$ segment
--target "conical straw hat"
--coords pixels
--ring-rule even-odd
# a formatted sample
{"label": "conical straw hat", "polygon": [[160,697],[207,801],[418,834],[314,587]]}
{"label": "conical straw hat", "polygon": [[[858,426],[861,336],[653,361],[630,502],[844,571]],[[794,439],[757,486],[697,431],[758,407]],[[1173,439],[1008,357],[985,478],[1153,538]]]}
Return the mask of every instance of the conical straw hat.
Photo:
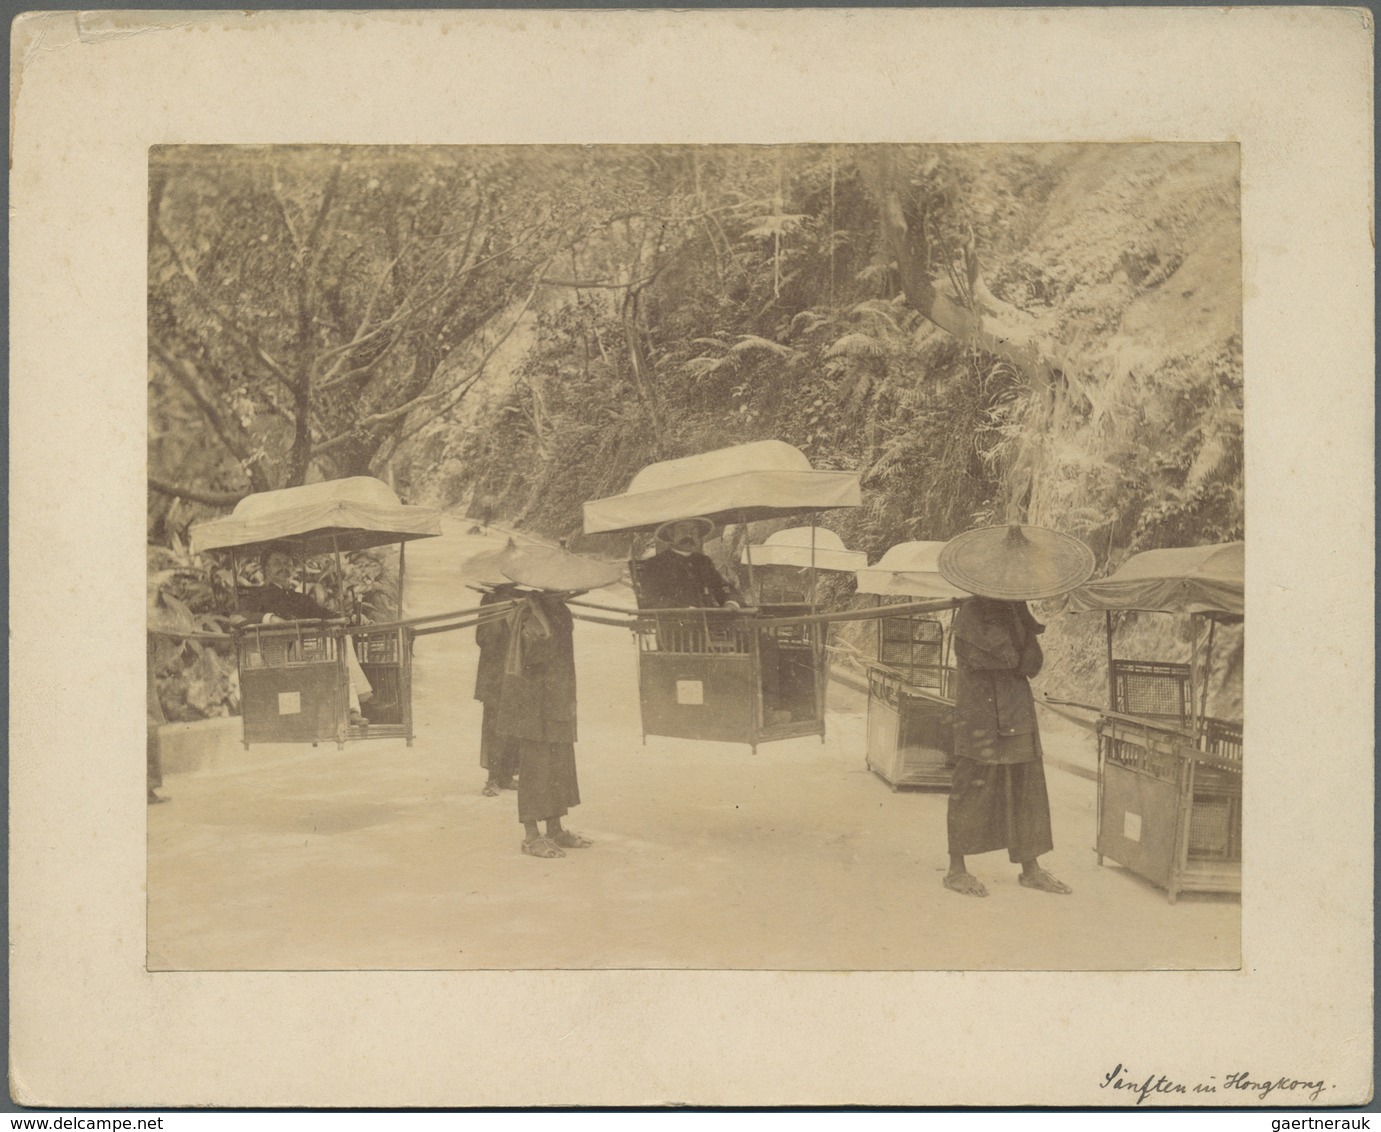
{"label": "conical straw hat", "polygon": [[972,594],[1002,600],[1036,600],[1061,595],[1083,584],[1092,574],[1096,564],[1093,553],[1081,540],[1048,528],[1019,524],[1010,524],[970,530],[949,541],[940,552],[938,563],[941,575],[950,583]]}
{"label": "conical straw hat", "polygon": [[622,563],[608,563],[584,557],[556,547],[529,545],[505,551],[499,562],[500,573],[513,581],[535,589],[558,591],[590,590],[609,585],[619,580],[623,572]]}
{"label": "conical straw hat", "polygon": [[508,580],[501,572],[500,568],[506,554],[517,548],[511,536],[504,547],[475,554],[464,560],[460,568],[461,574],[477,583],[489,586],[508,584]]}

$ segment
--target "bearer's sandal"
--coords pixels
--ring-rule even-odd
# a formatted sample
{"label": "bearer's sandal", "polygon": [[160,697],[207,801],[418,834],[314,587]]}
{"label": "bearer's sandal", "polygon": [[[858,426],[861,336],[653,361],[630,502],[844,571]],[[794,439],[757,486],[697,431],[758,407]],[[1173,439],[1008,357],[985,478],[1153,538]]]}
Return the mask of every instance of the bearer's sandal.
{"label": "bearer's sandal", "polygon": [[562,829],[556,833],[548,835],[548,839],[560,847],[572,849],[581,849],[591,847],[593,842],[570,830]]}
{"label": "bearer's sandal", "polygon": [[1043,869],[1038,869],[1031,873],[1022,872],[1019,876],[1019,884],[1026,887],[1054,894],[1072,894],[1072,889],[1068,886]]}
{"label": "bearer's sandal", "polygon": [[985,887],[978,879],[968,872],[948,873],[943,878],[944,887],[962,895],[981,897],[986,897],[988,893]]}
{"label": "bearer's sandal", "polygon": [[482,796],[491,797],[499,796],[501,791],[499,785],[493,782],[487,782],[482,791]]}
{"label": "bearer's sandal", "polygon": [[557,858],[566,856],[564,852],[550,837],[541,836],[522,841],[522,853],[540,858]]}

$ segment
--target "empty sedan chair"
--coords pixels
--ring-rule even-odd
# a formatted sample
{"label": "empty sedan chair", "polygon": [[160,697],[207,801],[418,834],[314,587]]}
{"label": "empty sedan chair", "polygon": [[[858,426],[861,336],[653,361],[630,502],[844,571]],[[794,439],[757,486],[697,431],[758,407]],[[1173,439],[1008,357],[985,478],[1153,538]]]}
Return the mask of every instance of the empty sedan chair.
{"label": "empty sedan chair", "polygon": [[[1098,805],[1096,849],[1100,864],[1105,856],[1165,889],[1171,903],[1184,891],[1241,893],[1243,751],[1241,720],[1210,715],[1213,644],[1220,626],[1242,625],[1244,614],[1244,543],[1146,551],[1128,558],[1113,574],[1075,590],[1068,599],[1071,612],[1104,612],[1108,676],[1108,701],[1098,718]],[[1192,619],[1190,662],[1124,658],[1115,656],[1115,632],[1118,616],[1149,613]],[[1240,683],[1240,665],[1233,670]]]}
{"label": "empty sedan chair", "polygon": [[[753,607],[748,596],[729,604],[664,605],[660,580],[670,551],[640,559],[630,545],[630,572],[639,609],[634,631],[638,644],[640,701],[643,735],[748,743],[824,734],[825,625],[812,618],[813,601],[775,603],[762,600]],[[635,475],[624,493],[584,504],[586,534],[652,535],[680,520],[698,524],[702,538],[713,525],[807,516],[829,509],[861,505],[859,477],[854,472],[813,470],[804,454],[784,442],[769,439],[650,465]],[[749,595],[757,589],[752,549],[748,553]],[[775,565],[786,566],[785,552],[774,551]]]}
{"label": "empty sedan chair", "polygon": [[945,542],[915,541],[899,544],[887,550],[877,564],[857,571],[857,592],[910,603],[935,602],[933,610],[877,618],[876,659],[868,664],[867,766],[892,787],[949,787],[954,755],[951,612],[969,594],[948,582],[939,572],[938,559]]}
{"label": "empty sedan chair", "polygon": [[[411,701],[412,627],[401,621],[405,576],[405,543],[441,534],[439,510],[402,504],[388,485],[371,477],[352,477],[251,495],[240,501],[229,516],[192,525],[190,534],[193,552],[223,552],[230,558],[231,612],[249,613],[236,635],[244,744],[336,740],[402,737],[411,745],[414,736]],[[242,567],[256,557],[264,569],[273,555],[287,557],[297,578],[326,577],[330,584],[314,596],[279,587],[269,601],[270,585],[242,587]],[[375,592],[394,591],[391,612],[366,607],[358,588],[353,589],[347,573],[388,573],[389,567],[378,550],[397,544],[396,575]],[[269,604],[284,612],[264,614]],[[362,713],[353,706],[367,696]]]}

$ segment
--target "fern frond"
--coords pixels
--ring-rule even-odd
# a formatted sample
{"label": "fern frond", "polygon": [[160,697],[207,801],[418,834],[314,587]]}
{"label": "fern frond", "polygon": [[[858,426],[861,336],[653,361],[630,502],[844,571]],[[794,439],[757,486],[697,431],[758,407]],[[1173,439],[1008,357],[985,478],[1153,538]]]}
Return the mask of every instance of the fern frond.
{"label": "fern frond", "polygon": [[886,356],[889,352],[887,345],[866,333],[852,332],[843,336],[828,347],[824,353],[824,358],[849,357],[865,357],[878,358]]}
{"label": "fern frond", "polygon": [[738,341],[729,351],[729,356],[739,356],[756,351],[766,351],[783,358],[790,358],[794,353],[792,349],[768,339],[753,335],[740,335]]}
{"label": "fern frond", "polygon": [[729,355],[719,358],[703,356],[690,359],[683,363],[683,368],[698,380],[710,375],[723,368],[733,368],[736,364],[736,359]]}

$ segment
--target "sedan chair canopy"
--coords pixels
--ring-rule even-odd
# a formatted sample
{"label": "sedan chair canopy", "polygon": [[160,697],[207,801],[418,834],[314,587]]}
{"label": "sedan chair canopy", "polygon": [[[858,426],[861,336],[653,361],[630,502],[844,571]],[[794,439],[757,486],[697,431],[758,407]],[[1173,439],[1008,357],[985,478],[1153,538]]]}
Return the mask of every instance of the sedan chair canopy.
{"label": "sedan chair canopy", "polygon": [[584,533],[652,532],[669,521],[705,517],[717,522],[745,522],[798,515],[806,512],[861,505],[860,477],[857,472],[813,470],[805,454],[783,441],[764,440],[649,465],[634,476],[625,493],[584,503]]}
{"label": "sedan chair canopy", "polygon": [[1242,617],[1244,609],[1244,542],[1236,542],[1196,547],[1153,550],[1131,556],[1109,577],[1084,584],[1069,595],[1069,611],[1076,612],[1128,610],[1202,615],[1224,620]]}
{"label": "sedan chair canopy", "polygon": [[922,599],[965,599],[973,595],[949,583],[939,572],[939,553],[947,543],[938,541],[915,541],[898,544],[889,549],[875,565],[857,570],[857,593]]}
{"label": "sedan chair canopy", "polygon": [[828,529],[816,527],[797,527],[779,531],[769,536],[763,543],[744,548],[742,560],[745,564],[764,567],[775,566],[853,572],[866,566],[866,555],[861,552],[848,550],[837,533]]}
{"label": "sedan chair canopy", "polygon": [[334,480],[249,495],[240,501],[229,516],[194,524],[190,530],[192,550],[197,553],[213,550],[245,548],[263,549],[276,543],[289,544],[303,553],[349,552],[440,535],[440,510],[401,504],[393,490],[377,478],[360,476]]}

